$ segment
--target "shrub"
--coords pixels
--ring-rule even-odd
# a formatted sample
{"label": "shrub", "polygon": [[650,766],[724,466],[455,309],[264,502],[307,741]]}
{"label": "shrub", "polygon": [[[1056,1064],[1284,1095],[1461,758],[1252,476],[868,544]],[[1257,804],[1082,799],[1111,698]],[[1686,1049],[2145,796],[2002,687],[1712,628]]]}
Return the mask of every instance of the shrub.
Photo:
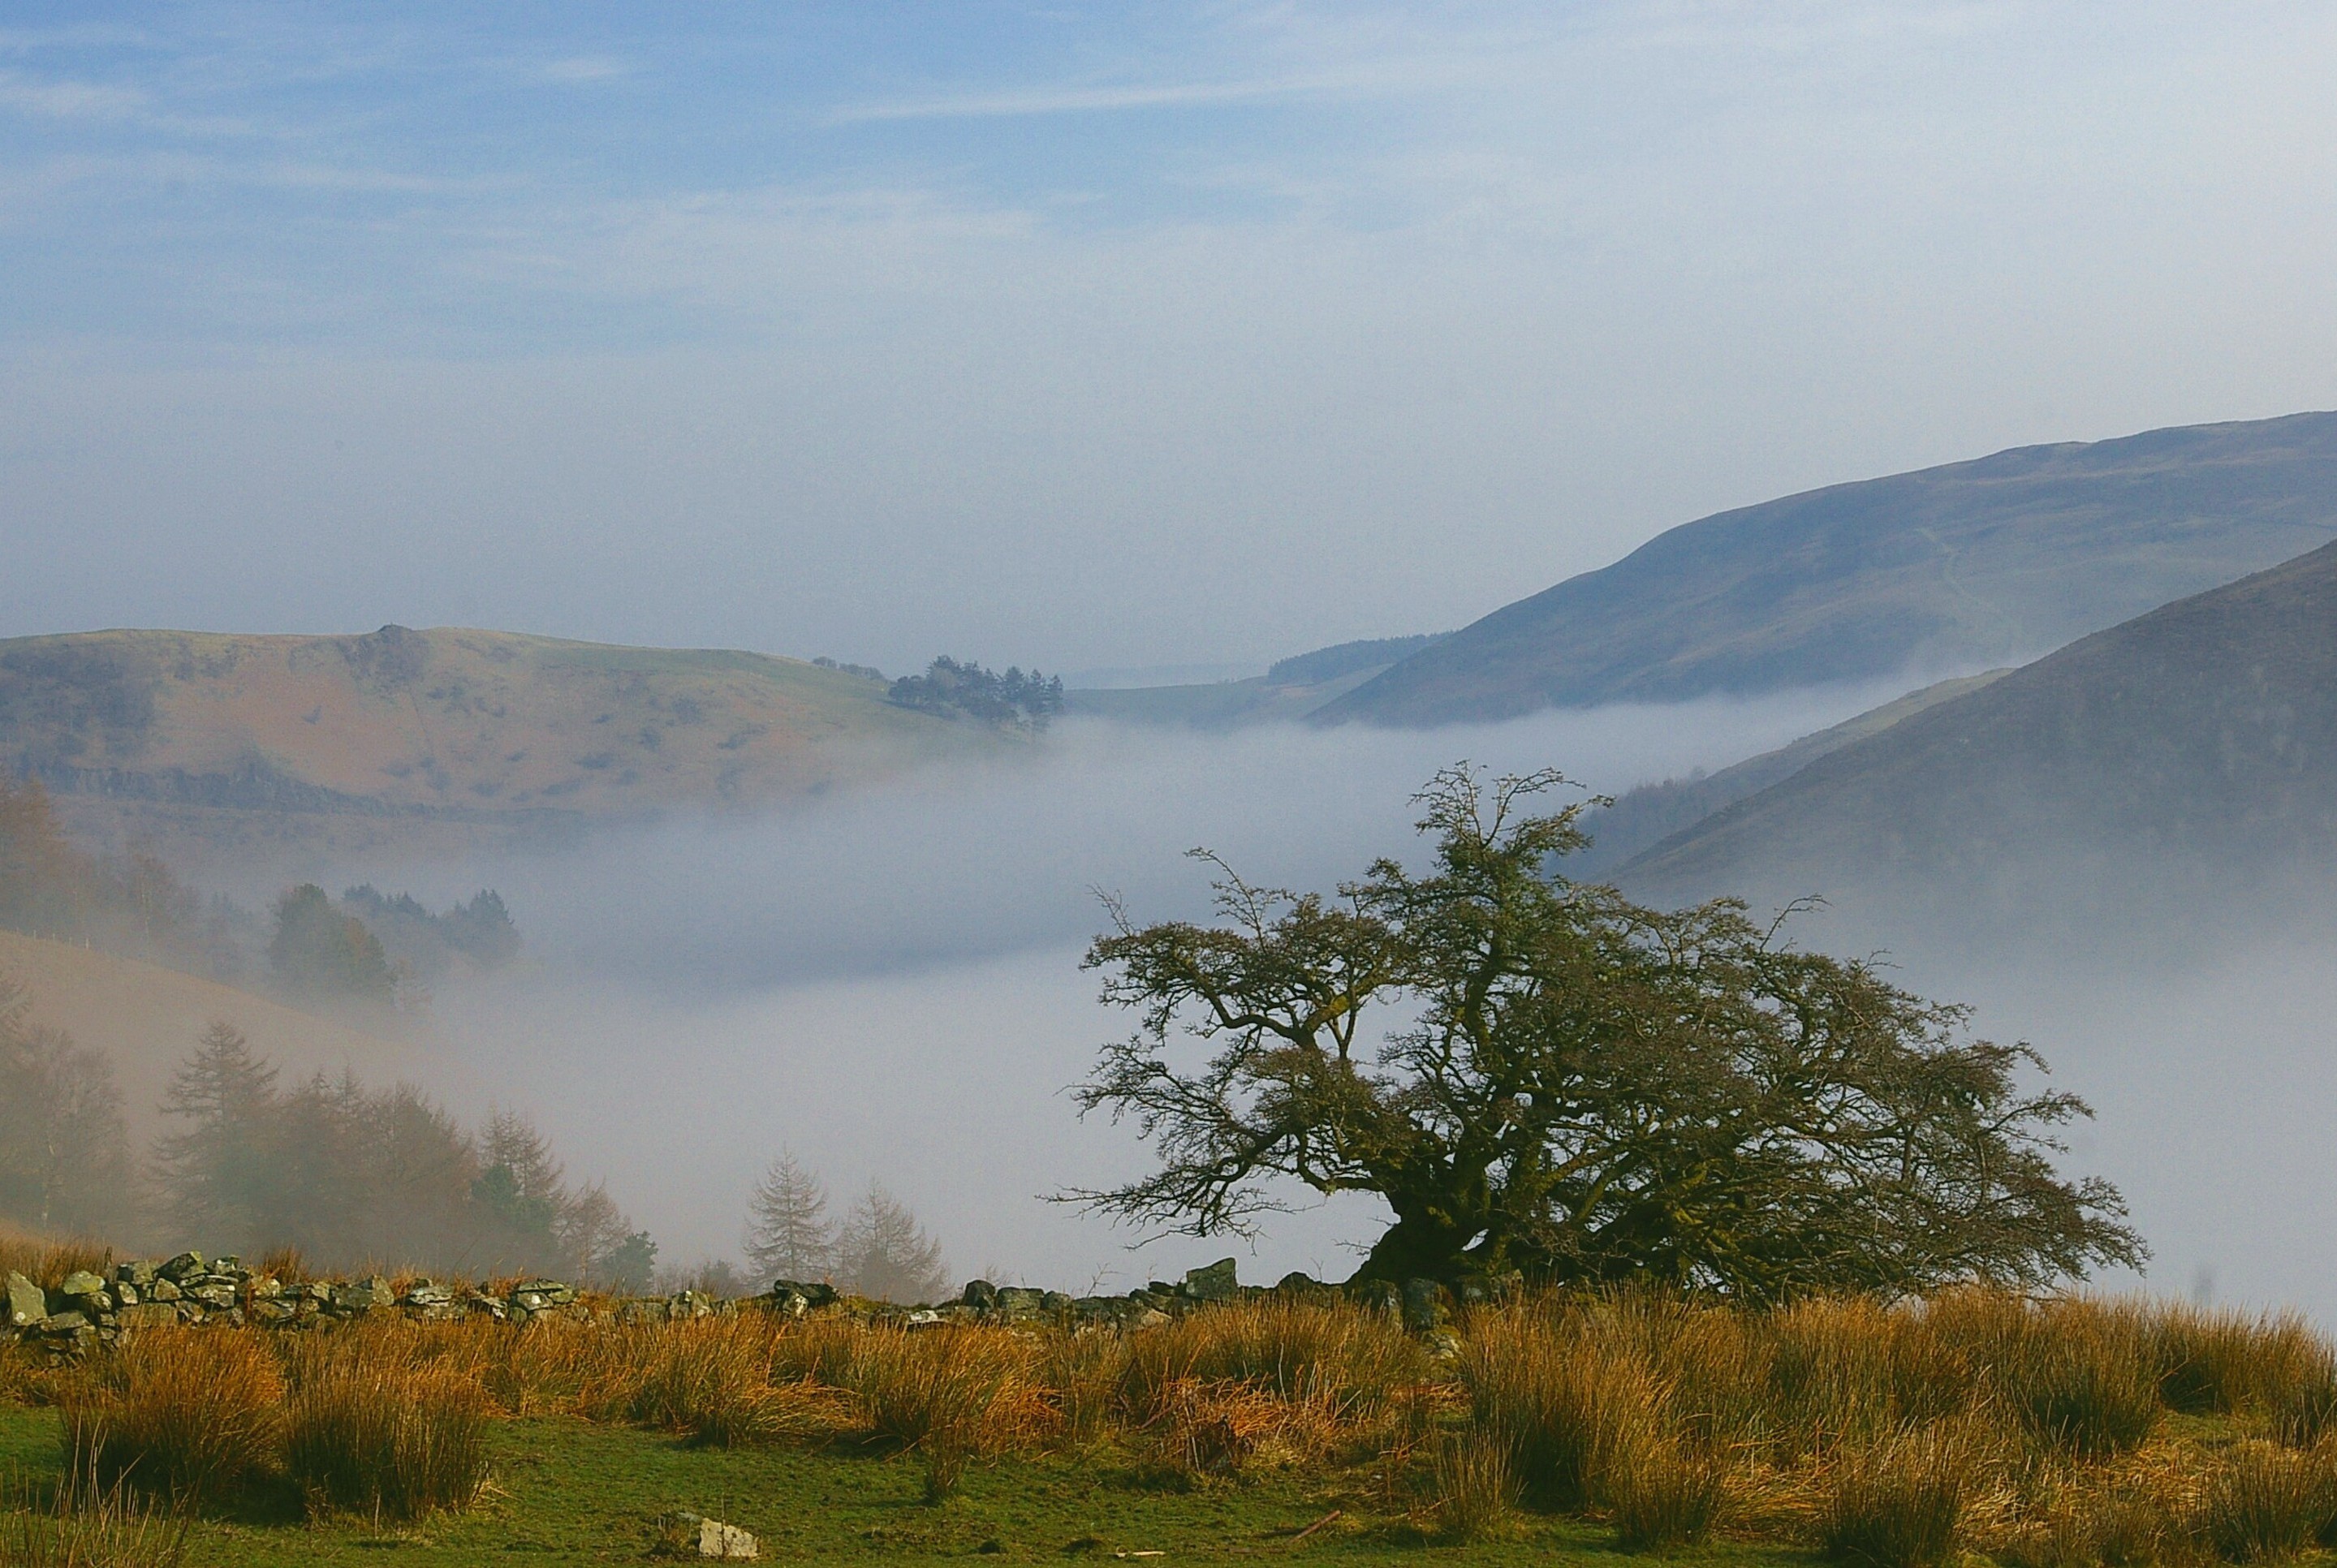
{"label": "shrub", "polygon": [[391,1324],[383,1331],[348,1330],[302,1344],[294,1359],[295,1385],[287,1411],[285,1446],[288,1470],[317,1513],[337,1507],[407,1518],[469,1505],[486,1479],[485,1432],[491,1404],[475,1374],[436,1359],[422,1359]]}
{"label": "shrub", "polygon": [[2201,1492],[2194,1519],[2194,1533],[2219,1557],[2237,1563],[2292,1558],[2316,1543],[2337,1513],[2337,1499],[2332,1499],[2332,1472],[2327,1456],[2320,1451],[2297,1453],[2258,1443],[2238,1445]]}
{"label": "shrub", "polygon": [[1866,1568],[1930,1568],[1948,1559],[1957,1544],[1964,1503],[1970,1485],[1969,1455],[1954,1436],[1935,1427],[1903,1431],[1878,1444],[1838,1456],[1821,1507],[1818,1542],[1826,1557]]}
{"label": "shrub", "polygon": [[219,1496],[274,1468],[282,1438],[285,1383],[275,1359],[256,1336],[165,1326],[145,1331],[97,1365],[83,1382],[64,1388],[67,1467],[108,1488],[122,1484],[188,1500]]}

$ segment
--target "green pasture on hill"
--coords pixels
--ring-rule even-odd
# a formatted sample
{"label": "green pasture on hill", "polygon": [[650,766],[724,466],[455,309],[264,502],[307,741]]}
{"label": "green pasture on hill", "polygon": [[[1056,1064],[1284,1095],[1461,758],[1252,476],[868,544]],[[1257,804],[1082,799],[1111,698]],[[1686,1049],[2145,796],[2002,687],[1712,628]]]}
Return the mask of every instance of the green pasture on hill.
{"label": "green pasture on hill", "polygon": [[[967,1558],[1009,1561],[1207,1563],[1296,1557],[1323,1563],[1388,1562],[1490,1563],[1619,1559],[1602,1528],[1576,1521],[1528,1519],[1513,1542],[1465,1547],[1423,1544],[1403,1534],[1403,1511],[1374,1495],[1378,1479],[1371,1468],[1228,1481],[1182,1493],[1145,1487],[1112,1456],[1012,1461],[971,1469],[959,1495],[937,1508],[921,1502],[922,1470],[914,1462],[846,1450],[695,1448],[670,1436],[556,1417],[495,1422],[494,1478],[473,1509],[406,1526],[379,1526],[361,1518],[310,1524],[289,1490],[200,1518],[189,1534],[186,1568],[260,1568],[318,1564],[506,1565],[517,1561],[642,1562],[651,1559],[659,1514],[680,1508],[738,1524],[761,1538],[764,1561],[917,1563]],[[55,1411],[0,1405],[0,1474],[44,1479],[57,1471],[59,1422]],[[1729,1544],[1679,1553],[1666,1562],[1749,1567],[1810,1561],[1800,1552]],[[1341,1515],[1301,1540],[1298,1533],[1336,1509]]]}

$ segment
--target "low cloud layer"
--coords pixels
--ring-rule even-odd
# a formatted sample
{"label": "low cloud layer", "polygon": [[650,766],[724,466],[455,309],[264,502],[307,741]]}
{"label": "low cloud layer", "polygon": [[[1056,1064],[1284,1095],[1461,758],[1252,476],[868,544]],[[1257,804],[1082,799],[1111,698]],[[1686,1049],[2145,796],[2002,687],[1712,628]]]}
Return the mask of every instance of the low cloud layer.
{"label": "low cloud layer", "polygon": [[[1274,728],[1217,735],[1073,724],[1012,763],[932,772],[788,815],[748,822],[677,822],[565,853],[428,869],[445,898],[488,881],[503,888],[530,940],[532,974],[438,999],[450,1052],[440,1083],[465,1105],[515,1104],[535,1114],[583,1176],[603,1179],[675,1261],[735,1254],[747,1192],[764,1162],[786,1145],[826,1176],[839,1207],[880,1177],[943,1239],[953,1270],[1120,1289],[1234,1251],[1253,1279],[1296,1270],[1343,1277],[1384,1218],[1373,1201],[1352,1199],[1271,1219],[1257,1244],[1172,1238],[1131,1253],[1135,1235],[1044,1196],[1133,1174],[1146,1155],[1129,1128],[1079,1120],[1064,1091],[1130,1022],[1102,1008],[1079,959],[1102,920],[1092,889],[1117,890],[1139,920],[1207,914],[1207,873],[1180,852],[1208,843],[1256,880],[1325,888],[1382,852],[1413,853],[1407,797],[1437,766],[1466,757],[1495,771],[1557,765],[1603,791],[1734,760],[1897,694],[1880,688],[1761,703],[1550,715],[1507,726],[1426,733]],[[1846,954],[1883,950],[1912,989],[1975,1004],[1981,1033],[2033,1040],[2100,1117],[2075,1130],[2071,1167],[2116,1180],[2155,1250],[2150,1288],[2337,1313],[2337,1199],[2318,1195],[2323,1128],[2337,1116],[2337,1066],[2323,1023],[2335,1002],[2313,940],[2137,911],[2131,944],[2014,912],[1984,947],[1925,911],[1872,900],[1809,914],[1794,928],[1803,943]],[[416,868],[351,867],[392,881]]]}

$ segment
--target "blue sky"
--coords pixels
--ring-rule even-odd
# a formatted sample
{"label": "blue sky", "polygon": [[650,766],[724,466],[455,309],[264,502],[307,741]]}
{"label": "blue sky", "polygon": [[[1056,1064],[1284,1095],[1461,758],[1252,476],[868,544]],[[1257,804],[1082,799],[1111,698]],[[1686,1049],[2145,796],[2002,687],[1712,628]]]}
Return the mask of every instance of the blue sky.
{"label": "blue sky", "polygon": [[1258,662],[1329,640],[1454,626],[1709,509],[2008,445],[2337,404],[2334,15],[2310,5],[1673,3],[1562,5],[0,6],[0,636],[120,623],[318,631],[459,621],[631,641],[732,644],[907,667],[937,651],[1051,667]]}

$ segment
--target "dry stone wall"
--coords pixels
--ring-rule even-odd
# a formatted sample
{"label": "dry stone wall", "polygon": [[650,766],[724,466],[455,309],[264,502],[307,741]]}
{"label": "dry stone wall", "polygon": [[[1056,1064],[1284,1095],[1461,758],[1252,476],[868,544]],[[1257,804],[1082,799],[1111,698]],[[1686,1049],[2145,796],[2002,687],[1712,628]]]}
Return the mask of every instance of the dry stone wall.
{"label": "dry stone wall", "polygon": [[148,1326],[210,1323],[284,1329],[320,1328],[385,1313],[421,1321],[483,1320],[522,1325],[545,1319],[622,1325],[681,1320],[751,1309],[795,1316],[837,1313],[911,1328],[960,1322],[1140,1329],[1210,1305],[1256,1299],[1332,1300],[1345,1297],[1401,1316],[1417,1333],[1436,1331],[1444,1322],[1446,1294],[1432,1281],[1342,1288],[1293,1273],[1270,1289],[1240,1284],[1233,1258],[1118,1296],[1075,1297],[1061,1292],[972,1281],[952,1303],[909,1307],[844,1297],[829,1283],[781,1280],[758,1297],[719,1300],[693,1290],[654,1299],[590,1296],[570,1282],[534,1278],[503,1288],[383,1277],[288,1282],[246,1267],[234,1256],[212,1258],[190,1251],[164,1261],[118,1262],[107,1272],[76,1271],[49,1289],[14,1271],[4,1279],[7,1327],[22,1342],[59,1356],[82,1353]]}

